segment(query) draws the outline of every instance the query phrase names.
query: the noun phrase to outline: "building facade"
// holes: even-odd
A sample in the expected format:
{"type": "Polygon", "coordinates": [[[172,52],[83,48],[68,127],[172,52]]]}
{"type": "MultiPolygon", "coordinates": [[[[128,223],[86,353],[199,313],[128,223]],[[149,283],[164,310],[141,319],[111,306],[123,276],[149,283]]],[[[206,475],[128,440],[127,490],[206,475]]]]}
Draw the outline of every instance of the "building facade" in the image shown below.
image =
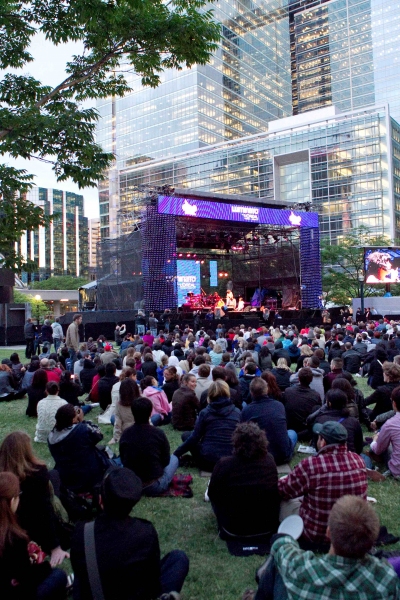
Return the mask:
{"type": "Polygon", "coordinates": [[[100,218],[92,218],[88,220],[88,237],[89,259],[89,277],[92,281],[96,279],[97,251],[97,245],[100,240],[100,218]]]}
{"type": "Polygon", "coordinates": [[[155,90],[141,88],[138,80],[132,77],[133,92],[122,99],[101,101],[98,107],[101,115],[98,142],[116,154],[116,162],[99,188],[101,236],[115,237],[133,225],[134,218],[128,218],[136,186],[144,183],[244,195],[260,201],[279,200],[284,207],[291,203],[309,202],[320,212],[322,233],[334,243],[354,227],[365,223],[376,234],[398,237],[400,226],[399,134],[400,110],[400,60],[397,55],[397,41],[400,29],[400,1],[376,0],[220,0],[213,4],[216,19],[222,23],[222,36],[219,48],[207,66],[163,74],[162,84],[155,90]]]}
{"type": "Polygon", "coordinates": [[[34,204],[41,207],[46,215],[54,215],[51,224],[47,227],[40,227],[35,231],[27,232],[21,237],[20,250],[22,255],[36,262],[38,266],[38,271],[33,273],[22,273],[24,284],[34,280],[43,280],[55,275],[88,276],[89,268],[88,220],[84,215],[84,201],[83,196],[70,192],[45,188],[34,187],[27,194],[27,199],[34,204]]]}

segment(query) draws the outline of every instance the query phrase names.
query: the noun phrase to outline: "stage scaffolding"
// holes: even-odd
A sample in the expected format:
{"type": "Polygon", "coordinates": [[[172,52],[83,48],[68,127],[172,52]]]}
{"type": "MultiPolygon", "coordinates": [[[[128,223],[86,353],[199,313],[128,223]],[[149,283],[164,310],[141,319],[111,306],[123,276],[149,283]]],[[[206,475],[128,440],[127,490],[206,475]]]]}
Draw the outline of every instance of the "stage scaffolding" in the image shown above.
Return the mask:
{"type": "Polygon", "coordinates": [[[175,191],[167,186],[158,187],[140,186],[126,194],[117,215],[118,238],[102,240],[97,246],[97,281],[98,287],[97,304],[99,310],[143,308],[150,310],[174,309],[177,305],[176,282],[176,258],[201,260],[201,286],[206,293],[217,291],[224,296],[228,279],[218,279],[218,289],[209,285],[209,260],[218,260],[218,271],[227,272],[234,283],[235,296],[240,294],[249,299],[256,288],[265,288],[273,292],[280,291],[283,296],[283,306],[300,308],[301,287],[311,286],[311,282],[303,285],[308,271],[313,278],[313,269],[308,268],[314,257],[319,256],[319,244],[314,240],[312,231],[264,224],[236,223],[158,214],[156,204],[159,195],[173,195],[175,191]],[[309,244],[306,252],[300,252],[309,244]]]}

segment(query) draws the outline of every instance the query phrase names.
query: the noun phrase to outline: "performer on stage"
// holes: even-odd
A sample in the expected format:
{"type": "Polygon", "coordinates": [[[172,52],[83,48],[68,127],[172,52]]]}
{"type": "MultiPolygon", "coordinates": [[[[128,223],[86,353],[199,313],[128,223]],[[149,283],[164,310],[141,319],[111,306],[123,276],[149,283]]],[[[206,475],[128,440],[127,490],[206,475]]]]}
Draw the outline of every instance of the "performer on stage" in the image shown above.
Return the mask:
{"type": "Polygon", "coordinates": [[[231,290],[229,290],[227,291],[226,300],[226,304],[227,308],[231,308],[235,309],[236,307],[236,301],[231,290]]]}
{"type": "Polygon", "coordinates": [[[236,310],[238,312],[240,312],[244,310],[244,301],[242,297],[240,295],[238,302],[236,310]]]}

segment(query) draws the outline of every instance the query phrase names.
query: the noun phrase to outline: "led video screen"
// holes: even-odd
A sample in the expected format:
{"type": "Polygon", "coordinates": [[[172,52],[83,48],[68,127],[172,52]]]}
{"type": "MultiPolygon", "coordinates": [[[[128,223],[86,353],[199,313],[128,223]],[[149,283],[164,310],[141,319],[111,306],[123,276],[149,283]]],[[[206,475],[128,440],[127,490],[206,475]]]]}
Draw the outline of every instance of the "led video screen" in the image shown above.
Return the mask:
{"type": "Polygon", "coordinates": [[[387,248],[375,248],[366,248],[364,256],[365,280],[366,284],[396,283],[400,282],[400,248],[391,247],[387,248]]]}
{"type": "Polygon", "coordinates": [[[187,302],[187,295],[191,293],[196,295],[200,293],[201,289],[200,270],[200,265],[198,261],[190,260],[177,260],[177,282],[178,306],[181,306],[187,302]]]}

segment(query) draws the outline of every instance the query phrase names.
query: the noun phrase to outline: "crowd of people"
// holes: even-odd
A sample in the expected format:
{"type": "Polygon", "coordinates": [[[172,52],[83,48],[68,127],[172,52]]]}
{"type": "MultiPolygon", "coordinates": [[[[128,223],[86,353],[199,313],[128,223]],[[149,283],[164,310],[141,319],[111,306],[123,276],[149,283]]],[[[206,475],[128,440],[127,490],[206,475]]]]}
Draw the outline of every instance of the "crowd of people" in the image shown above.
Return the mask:
{"type": "Polygon", "coordinates": [[[27,320],[26,364],[15,352],[0,365],[0,400],[27,398],[26,417],[36,419],[34,442],[47,444],[55,465],[51,470],[35,456],[29,435],[16,431],[3,438],[0,450],[0,585],[9,598],[62,598],[70,585],[76,600],[101,597],[127,599],[178,598],[190,566],[186,553],[175,549],[161,560],[157,532],[150,522],[129,515],[141,498],[166,496],[179,467],[197,467],[210,477],[205,497],[215,514],[219,536],[225,541],[241,541],[249,547],[265,544],[272,549],[270,557],[258,574],[258,590],[244,594],[247,599],[382,598],[400,597],[400,563],[383,561],[370,554],[380,532],[376,513],[367,503],[368,478],[376,482],[400,475],[400,325],[385,320],[354,323],[350,318],[340,326],[252,328],[242,326],[227,330],[219,323],[215,331],[176,326],[171,332],[160,330],[153,315],[148,329],[131,334],[117,324],[113,344],[103,336],[81,343],[79,337],[80,314],[75,316],[65,335],[49,322],[45,350],[37,356],[27,320]],[[277,533],[279,524],[291,515],[300,515],[304,526],[298,540],[277,533]],[[180,433],[181,444],[171,450],[165,428],[167,424],[180,433]],[[308,455],[290,469],[298,440],[308,455]],[[360,377],[366,377],[373,392],[365,398],[357,385],[360,377]],[[70,555],[75,580],[68,579],[60,565],[70,555]],[[101,423],[113,425],[112,439],[104,440],[101,423]],[[83,513],[89,506],[95,510],[95,521],[83,513]],[[100,425],[86,418],[94,408],[100,425]],[[364,439],[362,426],[372,434],[364,439]],[[281,466],[288,473],[280,478],[281,466]]]}

